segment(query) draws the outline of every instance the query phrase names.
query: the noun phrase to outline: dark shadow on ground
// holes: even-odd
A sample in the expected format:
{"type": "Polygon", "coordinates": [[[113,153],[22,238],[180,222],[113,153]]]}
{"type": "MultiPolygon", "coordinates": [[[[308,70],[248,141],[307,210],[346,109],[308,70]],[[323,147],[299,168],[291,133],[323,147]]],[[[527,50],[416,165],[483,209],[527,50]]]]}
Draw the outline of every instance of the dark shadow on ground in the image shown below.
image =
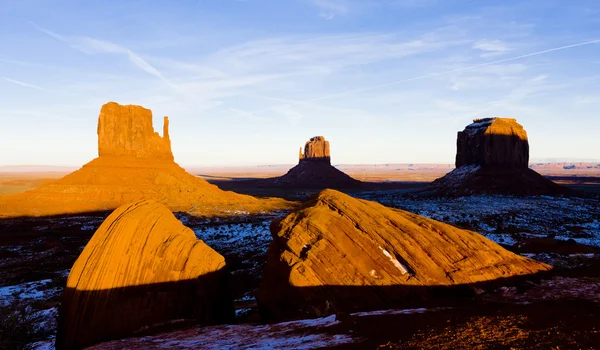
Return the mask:
{"type": "Polygon", "coordinates": [[[201,276],[197,279],[88,291],[67,288],[63,294],[59,314],[59,321],[56,342],[57,349],[77,349],[108,340],[118,339],[137,334],[155,333],[173,328],[173,322],[200,325],[212,325],[232,322],[234,316],[233,307],[228,291],[229,272],[225,269],[201,276]]]}

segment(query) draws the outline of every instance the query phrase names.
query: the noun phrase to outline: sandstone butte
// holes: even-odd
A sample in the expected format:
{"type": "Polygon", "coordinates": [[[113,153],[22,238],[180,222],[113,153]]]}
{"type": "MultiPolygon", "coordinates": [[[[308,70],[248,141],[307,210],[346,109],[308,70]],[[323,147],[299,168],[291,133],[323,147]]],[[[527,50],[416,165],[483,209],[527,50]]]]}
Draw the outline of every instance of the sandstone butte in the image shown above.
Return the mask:
{"type": "Polygon", "coordinates": [[[528,167],[529,157],[529,145],[526,131],[514,118],[492,118],[476,119],[462,131],[458,132],[457,138],[456,169],[431,184],[434,194],[456,196],[485,193],[524,195],[541,194],[567,194],[567,190],[544,177],[528,167]]]}
{"type": "Polygon", "coordinates": [[[227,292],[226,285],[228,274],[225,270],[225,259],[195,236],[194,232],[185,226],[163,205],[153,201],[141,201],[121,206],[106,219],[92,237],[71,269],[59,311],[59,322],[56,344],[58,349],[80,348],[106,340],[125,337],[141,329],[174,320],[191,320],[206,325],[230,321],[233,317],[233,306],[227,292]]]}
{"type": "Polygon", "coordinates": [[[323,136],[315,136],[305,143],[304,150],[304,154],[301,147],[299,154],[299,163],[284,175],[276,178],[266,180],[264,186],[319,189],[330,188],[340,189],[361,188],[363,183],[353,178],[331,165],[330,144],[323,136]]]}
{"type": "Polygon", "coordinates": [[[272,319],[283,319],[301,316],[322,316],[330,313],[418,305],[428,298],[428,290],[460,285],[464,288],[470,284],[550,270],[551,266],[511,253],[478,233],[458,228],[404,211],[390,208],[374,202],[356,199],[334,190],[324,190],[281,221],[274,221],[271,227],[273,239],[267,254],[267,264],[258,296],[259,306],[264,317],[272,319]]]}
{"type": "Polygon", "coordinates": [[[175,162],[171,150],[168,118],[165,117],[162,137],[155,132],[152,125],[152,111],[139,106],[125,105],[109,102],[102,107],[98,120],[98,157],[86,164],[80,169],[60,179],[46,183],[33,190],[19,194],[3,196],[0,200],[0,217],[39,216],[112,210],[126,203],[143,199],[154,199],[164,204],[174,211],[182,211],[198,215],[219,215],[226,216],[241,212],[257,212],[270,211],[290,207],[292,203],[277,199],[259,199],[249,196],[221,190],[202,179],[188,173],[175,162]]]}

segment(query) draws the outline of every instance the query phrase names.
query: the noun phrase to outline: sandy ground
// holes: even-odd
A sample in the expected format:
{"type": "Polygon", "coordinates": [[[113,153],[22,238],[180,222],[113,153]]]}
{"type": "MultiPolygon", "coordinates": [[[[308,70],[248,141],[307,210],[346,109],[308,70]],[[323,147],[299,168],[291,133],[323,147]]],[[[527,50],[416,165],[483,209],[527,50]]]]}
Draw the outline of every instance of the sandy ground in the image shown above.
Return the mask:
{"type": "Polygon", "coordinates": [[[18,193],[24,192],[36,188],[45,182],[60,178],[68,174],[64,172],[6,172],[4,173],[0,172],[0,195],[18,193]]]}
{"type": "MultiPolygon", "coordinates": [[[[451,164],[333,164],[339,169],[359,180],[369,182],[430,182],[443,176],[455,167],[451,164]]],[[[6,167],[0,166],[0,195],[24,192],[37,187],[44,182],[63,177],[77,168],[72,167],[32,166],[6,167]]],[[[279,165],[244,166],[214,167],[184,167],[187,171],[208,180],[224,181],[275,177],[284,175],[294,164],[281,164],[279,165]]],[[[536,163],[529,165],[532,169],[560,184],[590,184],[597,183],[600,176],[600,165],[593,163],[536,163]]]]}

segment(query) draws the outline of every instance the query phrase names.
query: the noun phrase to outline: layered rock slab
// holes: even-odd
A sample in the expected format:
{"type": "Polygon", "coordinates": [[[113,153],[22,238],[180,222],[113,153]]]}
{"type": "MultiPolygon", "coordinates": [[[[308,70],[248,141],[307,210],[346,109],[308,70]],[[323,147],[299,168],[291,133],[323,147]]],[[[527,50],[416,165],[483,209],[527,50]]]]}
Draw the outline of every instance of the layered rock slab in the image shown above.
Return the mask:
{"type": "Polygon", "coordinates": [[[259,302],[262,312],[267,318],[278,319],[300,316],[321,316],[340,311],[386,308],[396,305],[415,305],[424,300],[432,288],[463,285],[550,270],[550,266],[512,253],[477,233],[461,229],[407,212],[386,207],[374,202],[356,199],[334,190],[325,190],[281,221],[273,223],[271,228],[274,239],[268,250],[267,264],[259,294],[259,302]]]}
{"type": "Polygon", "coordinates": [[[188,319],[203,324],[214,324],[232,320],[233,308],[227,292],[227,275],[224,258],[196,237],[193,231],[182,224],[165,206],[153,201],[141,201],[121,206],[108,217],[95,233],[71,269],[59,312],[59,324],[56,344],[59,349],[80,348],[106,340],[125,337],[140,329],[175,320],[188,319]]]}
{"type": "Polygon", "coordinates": [[[168,126],[166,117],[162,137],[155,132],[152,126],[152,114],[149,110],[139,106],[117,104],[111,101],[102,107],[98,120],[98,150],[99,156],[76,171],[60,179],[46,183],[35,189],[24,193],[5,196],[0,199],[0,217],[31,216],[40,216],[112,210],[126,203],[144,199],[151,199],[163,203],[173,211],[183,211],[196,215],[232,215],[236,213],[247,212],[253,213],[276,210],[291,207],[291,203],[278,199],[259,199],[249,196],[223,191],[202,179],[188,173],[173,161],[171,150],[168,126]]]}
{"type": "Polygon", "coordinates": [[[529,145],[526,131],[514,118],[492,118],[476,119],[462,131],[458,131],[457,138],[456,168],[445,176],[434,181],[431,185],[435,195],[454,196],[459,196],[484,193],[495,194],[529,195],[542,194],[566,195],[568,191],[534,171],[528,168],[529,154],[529,145]]]}

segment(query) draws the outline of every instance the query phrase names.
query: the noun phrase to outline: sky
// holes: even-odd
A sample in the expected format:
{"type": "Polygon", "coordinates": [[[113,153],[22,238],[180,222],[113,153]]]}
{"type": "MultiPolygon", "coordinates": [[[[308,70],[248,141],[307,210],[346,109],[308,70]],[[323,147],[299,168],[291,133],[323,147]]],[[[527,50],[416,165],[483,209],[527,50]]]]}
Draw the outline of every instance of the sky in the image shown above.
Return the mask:
{"type": "Polygon", "coordinates": [[[108,101],[140,105],[152,110],[155,130],[162,132],[162,116],[169,116],[173,153],[177,162],[184,166],[296,164],[299,148],[312,136],[323,135],[330,141],[333,164],[454,163],[457,133],[475,118],[497,116],[517,119],[528,131],[531,160],[600,160],[600,2],[596,0],[505,0],[278,0],[112,1],[0,0],[0,165],[82,165],[97,156],[97,119],[101,106],[108,101]]]}

